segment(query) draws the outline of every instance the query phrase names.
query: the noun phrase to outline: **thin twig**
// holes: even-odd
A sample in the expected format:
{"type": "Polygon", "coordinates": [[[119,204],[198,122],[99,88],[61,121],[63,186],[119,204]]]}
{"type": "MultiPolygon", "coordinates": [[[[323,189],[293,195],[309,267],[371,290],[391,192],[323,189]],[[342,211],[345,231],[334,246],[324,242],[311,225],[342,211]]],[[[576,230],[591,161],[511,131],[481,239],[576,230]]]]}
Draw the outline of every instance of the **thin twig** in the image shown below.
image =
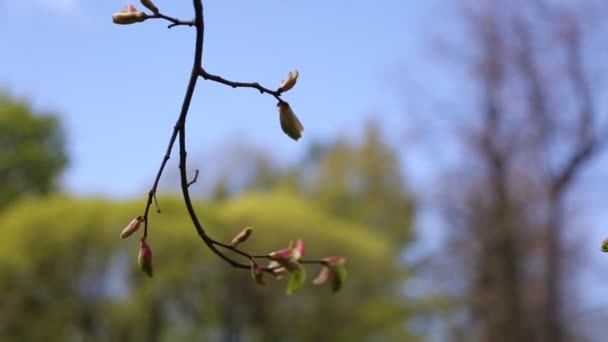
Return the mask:
{"type": "Polygon", "coordinates": [[[187,184],[188,188],[189,187],[197,181],[199,174],[199,169],[196,169],[194,178],[189,182],[187,184]]]}
{"type": "MultiPolygon", "coordinates": [[[[251,269],[251,264],[240,262],[223,253],[218,247],[224,248],[245,258],[269,259],[269,255],[252,255],[228,244],[218,241],[207,235],[196,214],[190,196],[189,187],[197,181],[199,174],[198,168],[192,180],[188,182],[187,169],[186,130],[186,120],[198,78],[200,77],[230,86],[234,88],[240,87],[257,89],[262,93],[272,94],[279,102],[285,102],[280,98],[281,92],[277,90],[271,90],[262,86],[258,83],[233,82],[216,75],[209,74],[202,67],[202,62],[204,35],[204,21],[202,0],[193,0],[195,19],[191,21],[182,21],[159,13],[147,17],[151,19],[163,19],[173,23],[168,27],[183,25],[194,26],[196,30],[195,50],[192,69],[182,104],[181,110],[168,144],[167,149],[156,176],[153,186],[149,192],[144,215],[145,222],[144,237],[147,236],[148,215],[151,204],[154,202],[160,212],[156,198],[156,194],[160,178],[169,159],[175,141],[179,136],[179,159],[180,181],[184,202],[192,222],[199,236],[208,248],[222,259],[234,267],[245,269],[251,269]]],[[[301,264],[325,264],[322,260],[315,261],[311,260],[301,260],[301,264]]],[[[263,267],[263,271],[271,273],[278,267],[263,267]]]]}
{"type": "Polygon", "coordinates": [[[211,74],[207,72],[201,67],[199,71],[200,76],[207,80],[213,81],[236,88],[253,88],[258,90],[262,94],[266,93],[271,95],[275,97],[279,102],[284,102],[280,97],[282,92],[269,89],[260,85],[258,82],[252,82],[248,83],[244,82],[238,82],[232,81],[225,79],[220,76],[211,74]]]}
{"type": "Polygon", "coordinates": [[[196,25],[194,20],[190,20],[186,21],[178,19],[159,13],[157,14],[149,15],[145,18],[148,19],[163,19],[171,22],[172,24],[168,25],[169,29],[176,26],[192,26],[196,25]]]}
{"type": "Polygon", "coordinates": [[[155,178],[153,185],[151,189],[148,193],[148,199],[145,207],[144,216],[144,231],[143,236],[147,238],[148,226],[148,216],[150,207],[152,204],[155,197],[159,182],[165,167],[167,163],[170,158],[170,154],[178,132],[176,124],[168,145],[167,149],[155,178]]]}
{"type": "Polygon", "coordinates": [[[157,213],[161,213],[161,211],[157,198],[156,192],[155,191],[153,198],[157,213]]]}

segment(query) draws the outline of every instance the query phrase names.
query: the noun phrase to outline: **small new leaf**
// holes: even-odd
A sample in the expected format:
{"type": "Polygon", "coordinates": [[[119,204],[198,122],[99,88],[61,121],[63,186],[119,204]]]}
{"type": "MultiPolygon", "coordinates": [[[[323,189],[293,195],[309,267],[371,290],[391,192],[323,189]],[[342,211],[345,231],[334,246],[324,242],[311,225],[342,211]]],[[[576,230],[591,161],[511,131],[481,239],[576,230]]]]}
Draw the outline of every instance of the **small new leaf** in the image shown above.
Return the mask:
{"type": "Polygon", "coordinates": [[[306,273],[304,268],[300,267],[299,269],[291,274],[287,287],[286,292],[287,295],[291,295],[292,293],[303,285],[306,279],[306,273]]]}
{"type": "Polygon", "coordinates": [[[313,282],[313,283],[318,285],[324,282],[329,279],[330,288],[334,293],[340,290],[346,280],[347,274],[345,265],[346,261],[345,257],[339,256],[332,256],[323,258],[324,264],[323,268],[321,272],[313,282]]]}
{"type": "Polygon", "coordinates": [[[347,277],[347,273],[346,268],[344,264],[338,264],[334,265],[331,265],[330,268],[329,281],[332,292],[336,292],[340,290],[345,282],[347,277]]]}
{"type": "Polygon", "coordinates": [[[297,70],[290,71],[286,79],[282,80],[282,81],[278,89],[278,92],[284,92],[289,90],[293,88],[296,84],[299,73],[297,70]]]}

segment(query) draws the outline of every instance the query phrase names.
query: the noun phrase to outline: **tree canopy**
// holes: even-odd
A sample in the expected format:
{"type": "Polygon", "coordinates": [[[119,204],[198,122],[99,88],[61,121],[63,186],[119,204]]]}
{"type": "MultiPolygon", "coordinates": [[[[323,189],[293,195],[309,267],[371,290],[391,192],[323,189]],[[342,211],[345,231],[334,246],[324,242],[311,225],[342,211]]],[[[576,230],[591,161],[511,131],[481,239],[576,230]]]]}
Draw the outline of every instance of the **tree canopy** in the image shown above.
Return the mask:
{"type": "MultiPolygon", "coordinates": [[[[284,295],[284,281],[269,282],[266,287],[257,286],[248,272],[237,272],[218,261],[192,236],[193,232],[178,198],[160,198],[164,214],[157,215],[152,226],[156,277],[152,280],[143,278],[134,261],[138,242],[134,240],[119,242],[119,233],[122,227],[141,206],[139,202],[115,203],[103,200],[78,200],[62,196],[21,202],[0,216],[0,289],[4,298],[0,303],[0,339],[27,340],[133,340],[162,341],[219,340],[278,341],[349,340],[375,339],[409,341],[414,340],[406,326],[411,308],[401,292],[407,272],[394,256],[395,245],[366,225],[332,215],[311,201],[298,198],[288,191],[276,190],[263,193],[250,193],[220,202],[200,202],[196,204],[210,231],[227,241],[246,224],[253,224],[263,239],[248,240],[246,248],[253,252],[285,245],[295,236],[315,243],[305,247],[305,255],[312,257],[331,255],[338,251],[347,258],[349,267],[348,284],[338,295],[332,295],[329,288],[317,288],[309,282],[293,296],[284,295]]],[[[317,271],[310,268],[308,279],[312,279],[317,271]]]]}
{"type": "Polygon", "coordinates": [[[4,207],[10,202],[24,196],[46,194],[56,189],[57,178],[66,165],[68,160],[65,149],[64,134],[59,120],[56,116],[46,113],[37,113],[24,101],[20,101],[6,95],[0,94],[0,189],[0,209],[4,207]]]}

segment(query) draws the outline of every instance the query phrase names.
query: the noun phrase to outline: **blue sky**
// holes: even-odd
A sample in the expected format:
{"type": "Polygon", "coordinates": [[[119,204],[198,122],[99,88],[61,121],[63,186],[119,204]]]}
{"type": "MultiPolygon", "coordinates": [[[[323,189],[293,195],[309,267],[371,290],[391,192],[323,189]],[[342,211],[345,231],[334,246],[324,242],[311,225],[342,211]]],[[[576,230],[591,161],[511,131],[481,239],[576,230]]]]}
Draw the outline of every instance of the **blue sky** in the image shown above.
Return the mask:
{"type": "MultiPolygon", "coordinates": [[[[431,4],[423,1],[383,1],[380,7],[369,1],[212,1],[205,2],[206,34],[203,64],[208,71],[237,81],[257,81],[273,89],[289,71],[296,68],[300,71],[298,85],[285,96],[305,126],[303,139],[295,144],[280,131],[274,99],[249,89],[233,89],[216,83],[199,82],[189,118],[189,154],[193,159],[218,150],[232,142],[251,142],[270,149],[283,160],[296,159],[313,138],[325,139],[337,134],[357,131],[367,117],[379,117],[390,135],[398,136],[404,112],[395,81],[399,67],[417,51],[431,4]]],[[[112,25],[111,14],[125,6],[124,1],[42,0],[0,0],[0,31],[5,34],[0,62],[0,87],[33,101],[37,109],[55,111],[61,115],[68,133],[71,164],[64,178],[64,187],[72,193],[125,197],[138,196],[146,192],[160,162],[179,109],[191,65],[194,30],[186,27],[166,29],[166,22],[157,20],[129,26],[112,25]]],[[[156,0],[157,4],[165,14],[185,19],[192,18],[191,1],[156,0]]]]}

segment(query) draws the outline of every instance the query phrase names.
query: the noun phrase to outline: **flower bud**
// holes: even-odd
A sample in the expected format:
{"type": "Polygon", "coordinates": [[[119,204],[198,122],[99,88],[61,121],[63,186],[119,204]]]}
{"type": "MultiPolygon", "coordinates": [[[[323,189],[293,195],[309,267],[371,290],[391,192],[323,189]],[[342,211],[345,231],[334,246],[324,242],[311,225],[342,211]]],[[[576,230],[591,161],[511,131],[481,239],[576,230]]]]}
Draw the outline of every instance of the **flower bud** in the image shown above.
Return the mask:
{"type": "Polygon", "coordinates": [[[139,216],[135,218],[121,231],[120,237],[123,239],[131,235],[138,230],[142,222],[144,222],[144,218],[143,216],[139,216]]]}
{"type": "Polygon", "coordinates": [[[294,113],[290,106],[287,102],[282,101],[277,104],[277,106],[279,109],[280,121],[281,127],[284,133],[293,139],[297,141],[301,137],[301,133],[304,129],[301,123],[294,113]]]}
{"type": "Polygon", "coordinates": [[[291,248],[287,248],[289,249],[284,249],[277,251],[276,251],[269,253],[270,260],[271,259],[276,261],[288,259],[292,257],[293,253],[291,248]]]}
{"type": "Polygon", "coordinates": [[[147,19],[147,15],[143,12],[137,10],[132,4],[128,4],[122,11],[117,12],[112,15],[112,19],[115,24],[119,24],[124,25],[132,24],[143,21],[147,19]]]}
{"type": "Polygon", "coordinates": [[[117,12],[112,15],[112,19],[115,24],[126,25],[132,24],[143,21],[148,18],[147,17],[145,13],[141,12],[117,12]]]}
{"type": "Polygon", "coordinates": [[[270,262],[267,267],[272,269],[272,273],[275,277],[280,278],[281,278],[281,276],[289,272],[277,262],[273,260],[273,261],[270,262]]]}
{"type": "Polygon", "coordinates": [[[292,272],[287,285],[286,293],[289,295],[299,288],[305,283],[306,277],[306,272],[304,268],[300,267],[298,269],[292,272]]]}
{"type": "Polygon", "coordinates": [[[601,245],[601,251],[603,252],[607,252],[608,254],[608,237],[604,239],[601,245]]]}
{"type": "Polygon", "coordinates": [[[303,240],[299,239],[298,239],[295,244],[295,247],[293,241],[290,242],[290,247],[288,248],[292,250],[292,255],[296,260],[300,259],[304,251],[304,245],[303,240]]]}
{"type": "Polygon", "coordinates": [[[344,257],[338,256],[331,256],[323,259],[322,259],[326,264],[331,265],[338,265],[345,264],[346,260],[344,257]]]}
{"type": "Polygon", "coordinates": [[[290,71],[286,79],[282,80],[282,81],[278,89],[278,92],[284,92],[290,90],[296,83],[299,73],[297,70],[290,71]]]}
{"type": "Polygon", "coordinates": [[[142,4],[144,6],[154,13],[155,14],[159,14],[159,10],[157,6],[150,0],[140,0],[140,1],[142,4]]]}
{"type": "Polygon", "coordinates": [[[141,240],[138,258],[138,262],[141,269],[144,273],[150,277],[154,276],[153,275],[152,254],[150,246],[146,242],[146,238],[141,236],[141,240]]]}
{"type": "Polygon", "coordinates": [[[262,269],[256,261],[252,258],[251,260],[250,258],[251,268],[251,273],[253,278],[257,284],[261,285],[265,285],[265,282],[263,276],[263,271],[262,269]]]}
{"type": "Polygon", "coordinates": [[[232,239],[231,243],[232,247],[236,247],[240,244],[246,241],[252,233],[253,229],[252,227],[247,227],[239,233],[232,239]]]}
{"type": "Polygon", "coordinates": [[[277,263],[288,271],[292,272],[300,269],[300,265],[297,260],[293,255],[293,249],[283,249],[283,250],[272,252],[269,255],[270,259],[276,261],[277,263]]]}

